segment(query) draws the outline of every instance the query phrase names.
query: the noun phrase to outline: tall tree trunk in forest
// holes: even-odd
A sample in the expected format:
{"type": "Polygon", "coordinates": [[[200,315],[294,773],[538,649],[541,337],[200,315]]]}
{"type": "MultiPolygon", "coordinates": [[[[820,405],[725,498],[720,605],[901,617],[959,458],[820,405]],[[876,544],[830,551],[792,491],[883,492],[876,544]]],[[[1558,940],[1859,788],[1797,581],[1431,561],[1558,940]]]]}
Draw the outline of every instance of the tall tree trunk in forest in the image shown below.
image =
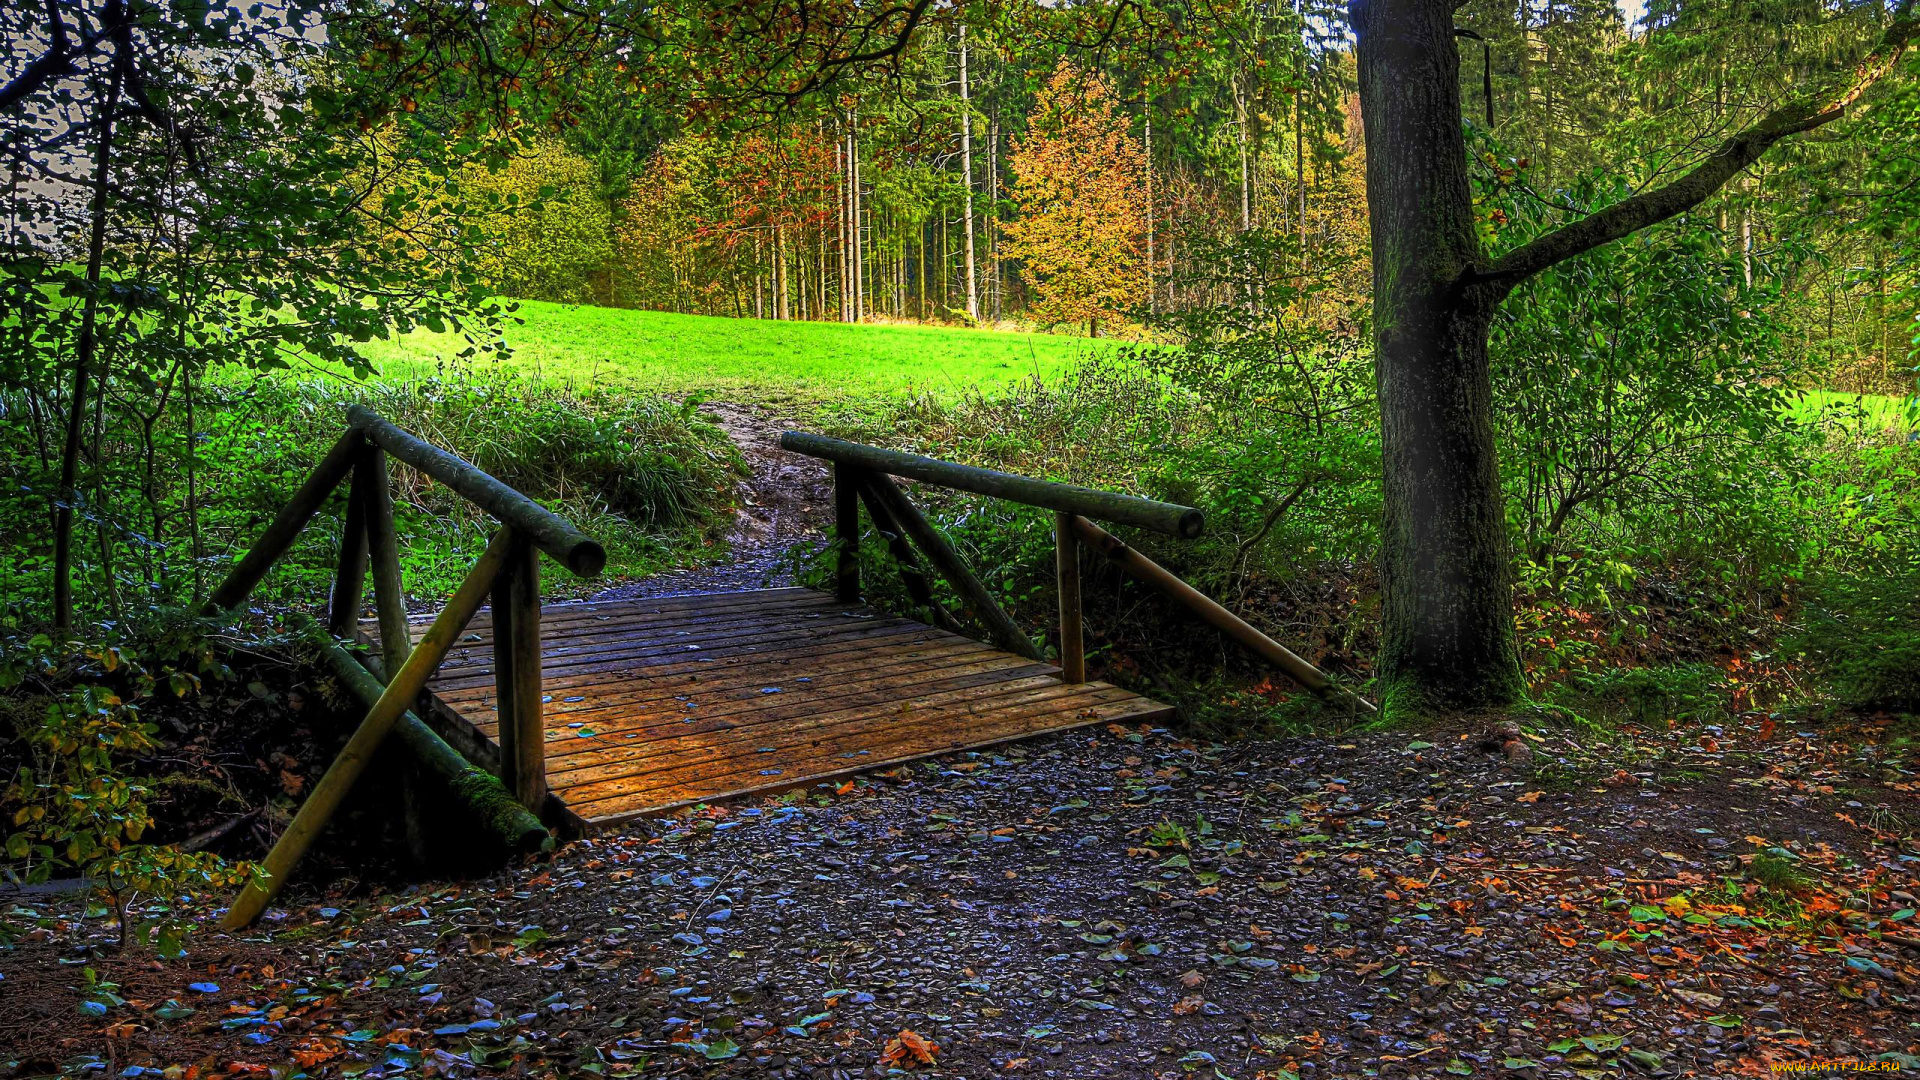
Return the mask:
{"type": "Polygon", "coordinates": [[[1879,42],[1859,65],[1823,80],[1732,136],[1679,177],[1553,229],[1494,260],[1484,258],[1475,231],[1461,113],[1453,0],[1349,0],[1368,157],[1366,183],[1371,229],[1376,366],[1383,439],[1382,640],[1377,667],[1387,717],[1509,703],[1525,692],[1512,617],[1512,572],[1494,438],[1487,332],[1499,303],[1519,284],[1547,268],[1694,208],[1755,163],[1775,143],[1835,121],[1874,82],[1896,68],[1904,49],[1920,32],[1909,0],[1902,0],[1879,42]]]}
{"type": "Polygon", "coordinates": [[[98,301],[100,290],[110,188],[112,150],[125,66],[134,62],[131,55],[116,54],[112,62],[106,99],[95,119],[100,131],[95,151],[95,174],[90,209],[88,257],[85,273],[86,291],[76,349],[75,368],[60,469],[53,528],[54,558],[53,602],[54,630],[62,635],[73,626],[72,585],[72,538],[79,463],[82,447],[91,370],[97,347],[98,301]]]}
{"type": "Polygon", "coordinates": [[[1512,614],[1512,573],[1495,448],[1487,337],[1497,299],[1455,284],[1479,261],[1461,117],[1451,5],[1447,0],[1354,0],[1350,13],[1358,41],[1359,86],[1368,154],[1367,187],[1372,235],[1377,382],[1382,418],[1385,512],[1382,543],[1383,639],[1378,664],[1387,714],[1511,702],[1524,692],[1512,614]]]}
{"type": "Polygon", "coordinates": [[[1003,317],[1004,287],[1004,271],[998,252],[998,237],[1000,230],[999,194],[1000,188],[999,165],[1000,125],[997,104],[989,131],[987,183],[988,211],[991,216],[987,237],[989,265],[992,269],[991,308],[993,319],[997,322],[1003,317]]]}
{"type": "MultiPolygon", "coordinates": [[[[1299,89],[1292,95],[1295,163],[1298,185],[1298,226],[1300,241],[1302,278],[1309,269],[1308,255],[1308,177],[1306,160],[1304,156],[1304,120],[1301,101],[1305,90],[1305,53],[1304,48],[1297,62],[1299,89]]],[[[1295,0],[1294,11],[1297,30],[1303,29],[1301,0],[1295,0]]]]}
{"type": "Polygon", "coordinates": [[[1251,167],[1249,145],[1249,108],[1238,74],[1233,79],[1233,89],[1236,119],[1236,135],[1239,159],[1240,183],[1240,231],[1244,233],[1252,229],[1251,167]]]}
{"type": "Polygon", "coordinates": [[[1148,310],[1150,315],[1156,313],[1155,292],[1156,267],[1155,260],[1155,210],[1153,200],[1153,178],[1151,98],[1144,105],[1144,142],[1146,221],[1146,257],[1148,310]]]}
{"type": "Polygon", "coordinates": [[[980,317],[976,272],[974,218],[974,181],[972,157],[970,93],[968,70],[968,48],[966,40],[966,28],[963,22],[959,28],[959,80],[962,109],[961,118],[961,142],[963,178],[963,211],[965,218],[964,238],[965,254],[965,290],[966,308],[970,320],[977,323],[980,317]]]}
{"type": "Polygon", "coordinates": [[[860,166],[857,135],[857,116],[853,116],[849,126],[849,165],[850,187],[850,236],[852,263],[852,322],[864,321],[866,311],[866,285],[864,277],[864,261],[860,166]]]}
{"type": "MultiPolygon", "coordinates": [[[[1886,265],[1885,248],[1876,236],[1869,239],[1873,249],[1873,268],[1874,290],[1869,309],[1871,336],[1869,348],[1875,362],[1874,366],[1884,375],[1891,375],[1892,361],[1886,314],[1886,265]]],[[[1863,386],[1862,390],[1871,389],[1863,386]]]]}

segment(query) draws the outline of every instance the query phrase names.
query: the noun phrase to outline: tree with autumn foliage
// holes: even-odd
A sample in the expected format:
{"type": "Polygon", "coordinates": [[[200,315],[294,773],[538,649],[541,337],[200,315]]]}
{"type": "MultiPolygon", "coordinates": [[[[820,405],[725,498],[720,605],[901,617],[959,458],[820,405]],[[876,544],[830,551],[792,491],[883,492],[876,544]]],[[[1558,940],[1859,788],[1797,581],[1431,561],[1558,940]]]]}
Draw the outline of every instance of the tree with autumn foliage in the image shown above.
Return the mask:
{"type": "Polygon", "coordinates": [[[1042,323],[1086,322],[1094,333],[1100,320],[1113,318],[1141,303],[1148,280],[1143,248],[1146,230],[1147,160],[1143,145],[1129,133],[1127,120],[1115,112],[1117,100],[1112,83],[1102,73],[1083,71],[1064,59],[1037,93],[1026,136],[1016,141],[1009,159],[1015,179],[1011,193],[1019,215],[1003,225],[1007,254],[1021,262],[1021,275],[1032,291],[1032,315],[1042,323]]]}

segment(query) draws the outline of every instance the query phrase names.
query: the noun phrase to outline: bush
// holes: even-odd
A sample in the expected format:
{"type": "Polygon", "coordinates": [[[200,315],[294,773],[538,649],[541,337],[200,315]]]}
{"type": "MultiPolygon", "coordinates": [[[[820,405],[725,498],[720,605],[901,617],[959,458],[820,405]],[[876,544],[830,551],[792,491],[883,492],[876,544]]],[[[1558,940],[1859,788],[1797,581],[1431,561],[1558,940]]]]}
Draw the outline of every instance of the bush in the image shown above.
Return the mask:
{"type": "Polygon", "coordinates": [[[1920,713],[1920,567],[1910,564],[1880,573],[1836,573],[1823,575],[1810,582],[1805,594],[1802,630],[1788,641],[1788,647],[1807,662],[1829,692],[1842,703],[1861,708],[1920,713]]]}
{"type": "Polygon", "coordinates": [[[188,925],[184,917],[165,917],[131,926],[127,911],[141,894],[169,901],[205,891],[239,887],[252,871],[210,855],[142,842],[154,823],[149,807],[150,783],[128,770],[156,747],[157,728],[141,716],[143,704],[158,697],[186,698],[199,692],[204,678],[219,678],[223,673],[202,633],[162,633],[152,636],[152,655],[140,656],[130,644],[94,644],[57,648],[46,636],[0,640],[0,696],[14,720],[13,742],[19,758],[0,796],[10,830],[5,837],[5,877],[35,883],[48,881],[57,869],[82,876],[116,916],[122,947],[133,941],[154,944],[163,954],[176,955],[188,925]]]}
{"type": "MultiPolygon", "coordinates": [[[[347,405],[363,402],[397,424],[478,464],[565,517],[608,547],[608,577],[635,576],[694,560],[709,547],[732,506],[737,454],[723,432],[699,417],[696,404],[615,391],[582,393],[484,370],[464,369],[417,382],[356,384],[280,377],[222,381],[197,388],[196,425],[189,433],[179,410],[145,433],[129,419],[112,419],[80,488],[90,498],[83,512],[77,585],[81,621],[118,618],[145,605],[186,604],[211,589],[260,533],[343,429],[347,405]]],[[[0,502],[0,534],[12,541],[0,566],[0,591],[20,622],[44,617],[49,576],[44,548],[46,492],[56,485],[53,462],[38,455],[30,410],[7,407],[0,414],[0,477],[15,495],[0,502]]],[[[488,515],[407,467],[395,465],[393,471],[404,577],[410,594],[438,600],[451,590],[483,548],[495,524],[488,515]]],[[[345,506],[344,487],[322,510],[258,593],[259,600],[311,606],[327,593],[345,506]]],[[[553,574],[550,584],[563,591],[572,579],[553,574]]]]}

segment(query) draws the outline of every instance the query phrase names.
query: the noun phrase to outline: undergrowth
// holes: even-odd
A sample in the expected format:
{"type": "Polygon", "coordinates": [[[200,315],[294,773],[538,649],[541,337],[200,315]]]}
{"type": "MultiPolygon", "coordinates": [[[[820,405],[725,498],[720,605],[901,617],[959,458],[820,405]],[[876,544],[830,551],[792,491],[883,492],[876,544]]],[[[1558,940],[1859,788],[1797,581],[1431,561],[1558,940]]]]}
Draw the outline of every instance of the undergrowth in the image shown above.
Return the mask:
{"type": "MultiPolygon", "coordinates": [[[[611,391],[578,392],[497,372],[394,382],[295,381],[281,376],[202,386],[190,456],[165,454],[171,440],[187,442],[187,430],[102,431],[103,452],[82,475],[83,511],[79,543],[95,556],[81,562],[82,621],[111,621],[147,605],[186,604],[210,591],[262,530],[344,429],[347,406],[364,403],[398,425],[465,458],[555,511],[608,548],[607,578],[635,577],[712,555],[732,504],[740,459],[723,432],[700,416],[697,399],[681,403],[650,395],[611,391]]],[[[429,605],[445,598],[483,548],[496,523],[484,512],[408,467],[390,462],[403,572],[408,593],[429,605]]],[[[0,503],[9,557],[0,564],[0,593],[13,613],[43,612],[50,574],[43,527],[46,494],[55,484],[54,463],[40,449],[28,409],[0,411],[0,444],[9,448],[0,475],[25,496],[0,503]]],[[[337,553],[347,486],[341,485],[254,597],[257,603],[311,607],[325,599],[337,553]]],[[[547,575],[549,595],[579,588],[564,573],[547,575]]]]}

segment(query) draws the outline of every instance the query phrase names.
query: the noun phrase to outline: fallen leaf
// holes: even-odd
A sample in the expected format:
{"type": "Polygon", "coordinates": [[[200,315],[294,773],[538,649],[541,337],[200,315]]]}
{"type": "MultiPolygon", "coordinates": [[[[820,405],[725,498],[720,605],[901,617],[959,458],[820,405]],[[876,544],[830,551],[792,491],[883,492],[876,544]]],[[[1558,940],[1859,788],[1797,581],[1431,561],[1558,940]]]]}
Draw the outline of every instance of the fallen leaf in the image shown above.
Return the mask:
{"type": "Polygon", "coordinates": [[[889,1041],[880,1059],[880,1064],[892,1066],[920,1064],[933,1065],[940,1047],[909,1029],[902,1029],[899,1034],[889,1041]]]}

